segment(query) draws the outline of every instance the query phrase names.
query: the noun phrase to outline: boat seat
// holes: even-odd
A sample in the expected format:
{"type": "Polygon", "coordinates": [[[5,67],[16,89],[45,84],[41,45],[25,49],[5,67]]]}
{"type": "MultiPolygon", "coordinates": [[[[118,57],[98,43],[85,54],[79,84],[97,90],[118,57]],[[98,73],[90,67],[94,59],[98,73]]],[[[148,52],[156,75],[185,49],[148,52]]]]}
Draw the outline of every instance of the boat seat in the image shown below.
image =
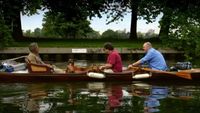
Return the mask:
{"type": "Polygon", "coordinates": [[[30,73],[53,73],[53,69],[45,65],[39,64],[31,63],[29,59],[28,59],[26,56],[25,61],[27,65],[28,71],[30,73]]]}

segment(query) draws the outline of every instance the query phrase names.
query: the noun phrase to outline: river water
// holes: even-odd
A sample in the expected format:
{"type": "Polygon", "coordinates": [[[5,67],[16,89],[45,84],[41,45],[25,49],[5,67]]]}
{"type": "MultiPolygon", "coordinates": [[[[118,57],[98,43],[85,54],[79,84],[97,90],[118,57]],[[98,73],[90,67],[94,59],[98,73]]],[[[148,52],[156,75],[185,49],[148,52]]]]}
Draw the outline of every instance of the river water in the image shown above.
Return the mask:
{"type": "Polygon", "coordinates": [[[175,84],[177,83],[157,83],[133,82],[127,83],[121,82],[76,82],[74,83],[68,82],[64,83],[0,83],[0,113],[108,113],[112,112],[119,113],[150,113],[154,112],[165,113],[199,113],[200,109],[200,85],[196,84],[188,83],[175,84]]]}

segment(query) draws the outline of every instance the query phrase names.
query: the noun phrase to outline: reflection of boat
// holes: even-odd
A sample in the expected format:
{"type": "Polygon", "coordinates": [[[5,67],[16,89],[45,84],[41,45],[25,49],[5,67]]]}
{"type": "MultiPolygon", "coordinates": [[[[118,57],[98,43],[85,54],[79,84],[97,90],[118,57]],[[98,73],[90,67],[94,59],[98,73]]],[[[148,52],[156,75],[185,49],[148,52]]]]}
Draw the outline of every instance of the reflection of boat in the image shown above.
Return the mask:
{"type": "Polygon", "coordinates": [[[168,88],[167,87],[163,87],[153,86],[151,89],[151,97],[158,99],[162,99],[167,97],[168,95],[168,88]]]}
{"type": "Polygon", "coordinates": [[[198,90],[197,87],[188,86],[184,86],[182,87],[176,87],[171,93],[171,98],[181,99],[186,100],[193,98],[194,98],[195,94],[199,94],[195,92],[199,91],[198,90]]]}
{"type": "Polygon", "coordinates": [[[134,91],[132,91],[134,96],[144,97],[145,98],[150,97],[148,98],[162,99],[168,97],[169,90],[168,87],[158,86],[152,86],[147,84],[143,84],[139,83],[141,84],[137,83],[139,84],[134,84],[132,90],[134,91]]]}

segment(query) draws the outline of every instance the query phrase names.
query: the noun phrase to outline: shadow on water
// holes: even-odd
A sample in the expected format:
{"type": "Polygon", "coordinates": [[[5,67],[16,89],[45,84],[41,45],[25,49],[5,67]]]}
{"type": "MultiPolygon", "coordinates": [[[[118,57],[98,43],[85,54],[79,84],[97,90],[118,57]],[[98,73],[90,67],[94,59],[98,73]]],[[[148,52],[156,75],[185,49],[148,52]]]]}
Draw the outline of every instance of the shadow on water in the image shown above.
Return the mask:
{"type": "Polygon", "coordinates": [[[171,84],[157,83],[157,84],[141,82],[122,83],[116,82],[77,82],[75,83],[50,83],[24,84],[20,83],[0,84],[0,112],[3,113],[150,113],[154,112],[165,113],[200,113],[200,85],[189,83],[191,84],[171,84]]]}

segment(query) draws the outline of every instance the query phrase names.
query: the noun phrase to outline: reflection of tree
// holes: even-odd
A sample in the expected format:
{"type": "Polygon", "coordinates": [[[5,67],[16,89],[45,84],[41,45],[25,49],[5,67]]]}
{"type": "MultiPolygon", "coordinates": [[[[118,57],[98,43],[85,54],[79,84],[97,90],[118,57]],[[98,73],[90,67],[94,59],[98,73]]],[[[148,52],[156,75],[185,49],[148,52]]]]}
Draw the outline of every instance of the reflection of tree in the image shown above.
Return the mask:
{"type": "MultiPolygon", "coordinates": [[[[196,91],[191,94],[192,98],[181,98],[177,97],[173,98],[167,98],[160,101],[161,105],[159,108],[162,113],[200,113],[200,91],[198,90],[194,90],[196,91]]],[[[186,93],[185,91],[184,93],[186,93]]]]}
{"type": "Polygon", "coordinates": [[[162,110],[162,113],[188,113],[186,111],[188,108],[187,103],[188,101],[187,100],[175,99],[169,98],[165,98],[167,99],[164,99],[160,101],[161,105],[159,108],[161,112],[162,110]]]}
{"type": "MultiPolygon", "coordinates": [[[[45,102],[50,103],[52,103],[52,107],[46,112],[51,113],[71,113],[74,111],[76,111],[78,113],[98,113],[107,112],[109,111],[106,111],[106,108],[108,104],[108,100],[107,91],[103,90],[91,90],[83,89],[75,90],[71,87],[67,87],[69,88],[59,89],[59,90],[56,94],[54,90],[54,95],[51,97],[45,99],[45,102]]],[[[118,107],[114,110],[115,113],[142,113],[143,105],[143,99],[136,97],[129,96],[127,97],[123,97],[121,101],[122,102],[121,106],[118,107]]],[[[114,111],[111,111],[108,112],[113,112],[114,111]]]]}
{"type": "Polygon", "coordinates": [[[20,108],[20,106],[13,105],[12,103],[5,104],[5,103],[0,102],[0,113],[23,113],[23,112],[20,108]]]}
{"type": "Polygon", "coordinates": [[[82,113],[92,113],[96,112],[97,113],[101,113],[101,109],[102,110],[106,107],[104,106],[105,104],[105,100],[97,96],[95,97],[89,97],[89,95],[78,95],[78,99],[79,101],[77,105],[77,110],[82,113]]]}
{"type": "Polygon", "coordinates": [[[197,90],[195,94],[194,92],[194,98],[191,99],[191,102],[190,100],[187,108],[188,112],[189,113],[200,113],[200,90],[198,90],[198,92],[197,90]]]}
{"type": "Polygon", "coordinates": [[[123,101],[122,107],[121,105],[119,108],[118,108],[116,113],[143,113],[143,105],[144,99],[136,96],[131,96],[133,97],[130,97],[126,98],[128,97],[123,98],[122,102],[123,101]]]}
{"type": "Polygon", "coordinates": [[[79,93],[78,93],[74,95],[72,94],[71,96],[72,91],[69,90],[71,89],[64,89],[62,92],[58,93],[54,96],[45,100],[46,102],[51,103],[53,104],[51,108],[48,112],[49,113],[57,113],[55,112],[61,113],[65,113],[67,111],[74,111],[74,110],[78,112],[85,113],[96,112],[96,113],[100,112],[103,108],[103,104],[99,103],[99,101],[102,101],[98,98],[100,97],[89,97],[89,95],[82,95],[79,93]]]}
{"type": "Polygon", "coordinates": [[[70,98],[69,94],[70,94],[68,89],[58,89],[60,90],[55,90],[54,92],[54,90],[50,93],[52,93],[52,96],[49,97],[44,100],[45,103],[50,103],[52,104],[51,108],[47,111],[45,112],[50,113],[54,113],[58,112],[61,113],[73,109],[73,104],[71,104],[66,100],[69,100],[69,96],[70,98]]]}
{"type": "Polygon", "coordinates": [[[20,85],[16,83],[17,84],[5,84],[7,85],[1,84],[0,87],[0,113],[22,113],[23,111],[21,108],[20,110],[22,102],[20,100],[20,95],[22,99],[24,97],[24,93],[26,89],[26,87],[24,85],[20,84],[20,85]],[[10,98],[8,100],[8,103],[5,99],[4,101],[4,97],[6,98],[10,98]],[[12,101],[12,103],[9,103],[9,101],[12,101]]]}

